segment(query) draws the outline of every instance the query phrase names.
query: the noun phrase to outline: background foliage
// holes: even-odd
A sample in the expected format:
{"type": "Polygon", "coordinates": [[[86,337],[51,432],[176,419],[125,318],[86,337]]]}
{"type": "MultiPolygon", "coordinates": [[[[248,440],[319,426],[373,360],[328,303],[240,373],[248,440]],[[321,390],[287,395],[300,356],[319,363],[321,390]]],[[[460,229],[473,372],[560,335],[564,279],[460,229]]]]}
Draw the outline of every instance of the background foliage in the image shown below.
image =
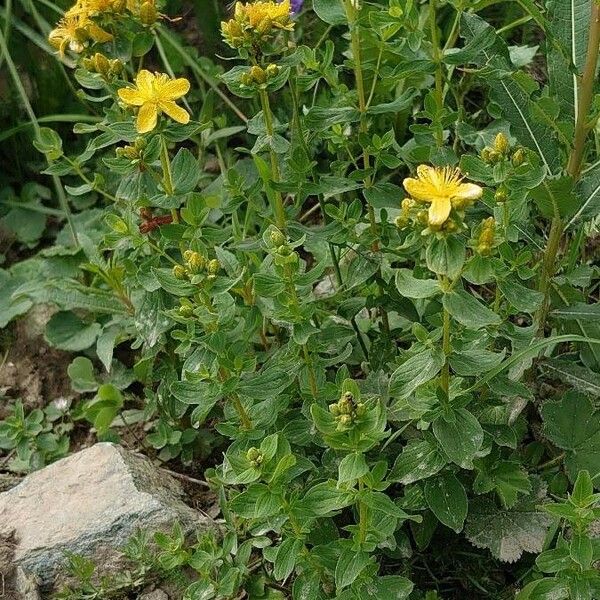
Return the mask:
{"type": "Polygon", "coordinates": [[[126,552],[137,568],[124,579],[98,582],[85,558],[70,557],[81,586],[61,592],[64,598],[120,597],[154,577],[174,577],[186,598],[341,598],[598,598],[600,546],[595,535],[600,467],[600,327],[597,219],[600,207],[597,119],[598,5],[591,0],[560,1],[312,0],[280,28],[270,21],[240,34],[235,25],[220,29],[234,9],[214,0],[171,1],[157,7],[160,14],[109,12],[93,19],[113,33],[114,40],[59,55],[46,39],[67,6],[47,0],[12,0],[1,7],[0,210],[0,321],[5,361],[14,349],[15,323],[33,307],[52,306],[43,334],[48,345],[68,353],[66,369],[77,399],[33,407],[8,395],[0,435],[7,470],[26,473],[68,453],[89,430],[96,439],[131,444],[171,468],[207,479],[219,500],[224,538],[186,541],[183,532],[133,539],[126,552]],[[118,90],[132,85],[141,68],[191,80],[191,91],[178,101],[192,116],[186,125],[160,116],[157,128],[140,136],[132,108],[119,101],[118,90]],[[457,168],[483,191],[480,199],[453,197],[451,214],[434,224],[426,201],[408,196],[403,184],[422,165],[457,168]]]}

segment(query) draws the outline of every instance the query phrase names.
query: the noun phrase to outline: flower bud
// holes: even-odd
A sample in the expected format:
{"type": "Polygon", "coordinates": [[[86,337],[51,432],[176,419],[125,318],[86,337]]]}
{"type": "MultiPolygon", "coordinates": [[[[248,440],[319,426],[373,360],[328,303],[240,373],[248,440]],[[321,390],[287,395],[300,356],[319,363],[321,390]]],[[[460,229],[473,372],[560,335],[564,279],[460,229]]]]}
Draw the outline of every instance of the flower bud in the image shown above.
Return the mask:
{"type": "Polygon", "coordinates": [[[187,272],[185,268],[181,265],[177,265],[173,267],[173,274],[177,279],[182,280],[186,279],[187,277],[187,272]]]}
{"type": "Polygon", "coordinates": [[[285,245],[286,239],[283,233],[278,229],[272,229],[269,236],[270,240],[275,247],[279,247],[285,245]]]}
{"type": "Polygon", "coordinates": [[[269,64],[266,69],[266,74],[267,78],[271,78],[276,76],[279,73],[280,69],[276,64],[269,64]]]}
{"type": "Polygon", "coordinates": [[[508,138],[503,132],[499,132],[495,138],[494,143],[494,150],[499,153],[503,155],[507,153],[510,148],[510,144],[508,138]]]}
{"type": "Polygon", "coordinates": [[[251,67],[249,72],[252,79],[254,83],[262,84],[266,82],[267,77],[265,72],[259,65],[255,65],[251,67]]]}
{"type": "Polygon", "coordinates": [[[501,186],[496,192],[494,196],[495,201],[500,204],[505,203],[508,199],[508,195],[507,191],[503,188],[501,186]]]}
{"type": "Polygon", "coordinates": [[[522,148],[518,148],[515,152],[512,157],[512,162],[513,166],[517,167],[521,165],[525,162],[526,158],[526,156],[525,152],[522,148]]]}
{"type": "Polygon", "coordinates": [[[207,269],[209,276],[213,276],[213,277],[217,275],[221,267],[220,262],[216,259],[212,259],[208,262],[207,267],[207,269]]]}
{"type": "Polygon", "coordinates": [[[180,302],[181,302],[181,306],[180,306],[178,311],[181,316],[186,317],[192,317],[193,315],[193,306],[189,300],[185,299],[181,299],[180,302]]]}
{"type": "Polygon", "coordinates": [[[206,260],[200,253],[190,250],[186,250],[183,254],[184,259],[189,269],[193,274],[197,274],[204,268],[206,264],[206,260]]]}
{"type": "Polygon", "coordinates": [[[246,454],[247,459],[253,467],[258,467],[262,463],[264,459],[264,455],[259,449],[255,447],[251,447],[246,454]]]}
{"type": "Polygon", "coordinates": [[[158,17],[158,12],[153,2],[147,1],[140,6],[139,17],[142,24],[146,26],[150,26],[154,24],[158,17]]]}

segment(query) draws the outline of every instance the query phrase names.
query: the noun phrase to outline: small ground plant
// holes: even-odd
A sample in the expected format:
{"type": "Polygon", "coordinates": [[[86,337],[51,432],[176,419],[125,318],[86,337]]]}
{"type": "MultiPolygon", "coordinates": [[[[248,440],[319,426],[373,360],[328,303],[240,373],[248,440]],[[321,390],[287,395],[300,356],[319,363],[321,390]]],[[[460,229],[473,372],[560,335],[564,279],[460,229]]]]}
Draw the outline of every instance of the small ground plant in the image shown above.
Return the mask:
{"type": "MultiPolygon", "coordinates": [[[[180,531],[157,537],[162,568],[195,574],[184,598],[409,599],[461,598],[600,599],[600,546],[593,536],[600,482],[600,320],[597,228],[600,200],[597,75],[600,40],[600,6],[597,1],[403,0],[260,0],[210,7],[206,15],[222,13],[219,51],[205,51],[186,28],[185,4],[135,0],[76,0],[47,36],[58,60],[74,69],[69,80],[92,118],[77,120],[68,139],[38,120],[1,31],[0,52],[28,116],[45,175],[57,199],[58,231],[30,230],[21,211],[43,212],[49,188],[39,186],[6,193],[5,225],[14,229],[16,243],[31,249],[44,238],[51,242],[0,273],[4,323],[42,302],[58,307],[46,328],[47,343],[78,355],[68,369],[75,390],[83,394],[71,416],[92,426],[99,439],[118,441],[124,426],[140,424],[141,445],[156,459],[203,473],[220,501],[224,537],[186,544],[180,531]]],[[[0,428],[0,444],[30,456],[37,444],[51,460],[63,448],[40,411],[28,415],[20,404],[0,428]]],[[[95,583],[91,566],[73,559],[86,584],[62,597],[97,598],[127,586],[121,582],[95,583]]],[[[203,22],[206,49],[219,44],[203,22]]],[[[147,571],[130,576],[139,587],[147,571]]]]}

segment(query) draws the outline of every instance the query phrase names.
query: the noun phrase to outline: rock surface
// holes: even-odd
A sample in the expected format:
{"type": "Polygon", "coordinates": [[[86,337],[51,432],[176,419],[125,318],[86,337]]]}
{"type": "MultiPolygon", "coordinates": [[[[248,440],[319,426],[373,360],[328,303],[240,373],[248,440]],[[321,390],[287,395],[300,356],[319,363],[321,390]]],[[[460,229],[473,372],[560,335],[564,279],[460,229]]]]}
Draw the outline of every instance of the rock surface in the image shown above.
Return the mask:
{"type": "Polygon", "coordinates": [[[38,579],[44,589],[52,587],[68,552],[86,556],[96,561],[102,574],[118,570],[123,558],[118,551],[140,527],[148,531],[169,528],[176,520],[187,529],[213,527],[212,522],[186,505],[182,500],[183,492],[179,482],[157,468],[148,460],[111,443],[99,443],[29,475],[19,485],[0,495],[0,547],[3,540],[11,540],[10,559],[2,558],[3,554],[0,548],[0,574],[19,569],[26,575],[38,579]]]}

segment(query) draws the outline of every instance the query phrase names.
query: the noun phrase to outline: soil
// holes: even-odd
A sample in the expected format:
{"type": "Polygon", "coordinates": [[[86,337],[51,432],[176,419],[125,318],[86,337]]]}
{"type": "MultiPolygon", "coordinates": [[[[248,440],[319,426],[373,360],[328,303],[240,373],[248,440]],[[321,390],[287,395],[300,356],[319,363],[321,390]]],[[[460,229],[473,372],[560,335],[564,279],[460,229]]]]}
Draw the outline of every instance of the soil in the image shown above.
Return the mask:
{"type": "MultiPolygon", "coordinates": [[[[0,396],[23,400],[26,410],[40,408],[59,398],[73,398],[75,394],[72,390],[67,372],[67,367],[73,358],[70,354],[48,346],[43,337],[43,330],[53,310],[44,306],[39,306],[30,310],[26,317],[18,320],[6,332],[0,346],[2,352],[0,362],[0,396]]],[[[9,406],[4,402],[0,407],[0,420],[6,418],[9,406]]]]}

